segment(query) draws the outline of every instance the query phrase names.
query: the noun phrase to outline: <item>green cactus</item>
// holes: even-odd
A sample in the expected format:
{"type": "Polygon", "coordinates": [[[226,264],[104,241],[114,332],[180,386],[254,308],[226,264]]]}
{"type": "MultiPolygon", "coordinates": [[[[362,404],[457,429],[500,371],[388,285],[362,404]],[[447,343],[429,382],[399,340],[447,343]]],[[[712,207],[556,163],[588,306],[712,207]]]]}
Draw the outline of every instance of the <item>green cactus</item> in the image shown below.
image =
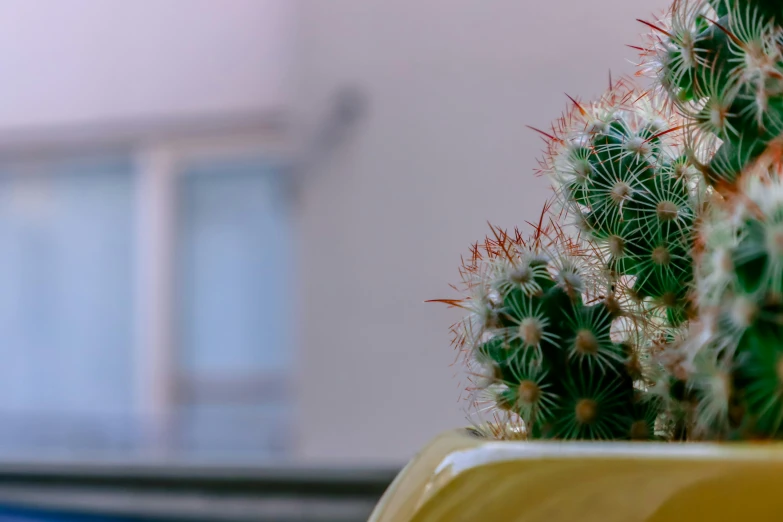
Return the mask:
{"type": "Polygon", "coordinates": [[[544,160],[540,162],[540,171],[553,179],[560,204],[596,250],[596,263],[605,267],[620,298],[620,312],[645,325],[644,335],[635,344],[652,355],[651,376],[644,387],[658,406],[660,431],[670,437],[680,437],[689,414],[689,403],[683,393],[687,373],[674,369],[678,361],[670,355],[678,351],[695,309],[692,304],[694,226],[700,214],[705,191],[699,172],[685,153],[683,130],[685,125],[663,100],[624,81],[614,85],[596,102],[581,104],[574,100],[572,109],[558,120],[546,137],[548,145],[544,160]]]}
{"type": "Polygon", "coordinates": [[[490,424],[476,424],[490,430],[496,436],[509,437],[572,439],[649,439],[653,437],[657,412],[655,403],[647,400],[639,390],[645,368],[629,342],[628,322],[619,321],[601,272],[585,261],[575,244],[565,239],[558,225],[551,223],[545,227],[540,226],[532,238],[525,241],[518,232],[514,237],[494,228],[492,238],[474,247],[471,259],[465,262],[462,270],[465,299],[444,301],[470,311],[468,316],[455,327],[457,345],[465,351],[472,379],[471,400],[479,411],[490,410],[490,424]]]}
{"type": "Polygon", "coordinates": [[[778,237],[783,245],[783,193],[780,182],[780,151],[783,116],[783,3],[771,0],[675,0],[667,19],[647,24],[653,29],[652,44],[643,52],[645,69],[651,72],[685,120],[684,145],[690,159],[713,189],[712,201],[699,229],[695,282],[695,308],[699,311],[685,336],[669,350],[667,368],[680,396],[681,415],[677,419],[687,439],[779,438],[783,433],[783,363],[779,363],[779,343],[783,330],[783,249],[777,246],[778,237]]]}
{"type": "Polygon", "coordinates": [[[692,428],[695,437],[712,439],[735,438],[783,438],[783,287],[783,185],[777,172],[771,175],[754,172],[744,174],[734,193],[715,201],[710,218],[701,227],[704,249],[700,256],[697,273],[698,302],[701,311],[699,325],[692,334],[685,364],[689,367],[688,388],[692,391],[696,409],[692,428]]]}
{"type": "Polygon", "coordinates": [[[574,100],[572,109],[556,122],[551,133],[546,133],[547,151],[540,170],[553,178],[559,201],[584,235],[598,247],[607,261],[607,268],[616,275],[618,284],[635,300],[642,303],[648,317],[661,316],[663,326],[678,327],[687,320],[693,269],[691,255],[692,231],[701,195],[698,172],[683,154],[679,142],[681,124],[674,116],[657,107],[661,105],[647,93],[638,90],[628,83],[618,82],[596,102],[581,104],[574,100]]]}
{"type": "Polygon", "coordinates": [[[783,4],[778,0],[675,0],[667,19],[645,23],[652,28],[651,44],[642,49],[644,71],[653,73],[660,89],[640,92],[628,79],[615,84],[597,101],[585,104],[572,99],[571,108],[543,135],[548,146],[539,170],[552,178],[562,217],[570,219],[580,233],[568,240],[558,220],[542,218],[530,239],[493,229],[493,236],[475,247],[462,269],[465,298],[445,302],[468,310],[468,316],[454,327],[455,344],[464,350],[471,378],[470,401],[483,416],[477,428],[499,438],[722,440],[783,437],[783,141],[783,4]]]}
{"type": "Polygon", "coordinates": [[[734,182],[742,171],[764,152],[770,144],[776,142],[783,131],[783,4],[777,0],[676,0],[672,7],[670,20],[647,24],[653,28],[652,43],[644,54],[647,69],[652,72],[688,121],[689,148],[693,159],[697,161],[708,182],[714,185],[734,182]],[[703,149],[719,145],[714,155],[704,153],[703,149]]]}

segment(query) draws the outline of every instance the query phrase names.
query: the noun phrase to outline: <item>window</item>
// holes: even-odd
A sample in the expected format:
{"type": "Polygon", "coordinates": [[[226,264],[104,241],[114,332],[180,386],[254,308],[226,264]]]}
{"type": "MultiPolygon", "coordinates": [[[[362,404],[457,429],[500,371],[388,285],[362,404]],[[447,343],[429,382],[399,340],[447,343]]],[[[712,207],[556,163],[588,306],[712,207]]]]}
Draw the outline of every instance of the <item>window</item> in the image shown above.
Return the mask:
{"type": "Polygon", "coordinates": [[[260,160],[224,161],[190,165],[178,179],[178,276],[180,360],[178,365],[181,445],[185,451],[197,453],[272,454],[281,451],[289,437],[286,392],[290,352],[280,348],[288,346],[287,334],[290,252],[286,195],[279,169],[260,160]]]}
{"type": "Polygon", "coordinates": [[[198,458],[279,458],[290,445],[290,419],[289,268],[291,261],[289,201],[283,165],[269,158],[255,139],[232,148],[201,146],[191,149],[161,143],[117,157],[86,154],[76,159],[0,163],[0,389],[0,453],[77,456],[98,454],[198,458]]]}
{"type": "Polygon", "coordinates": [[[134,204],[134,175],[127,159],[92,159],[7,165],[0,170],[0,361],[0,450],[7,452],[72,449],[77,450],[127,450],[134,444],[132,339],[133,317],[132,219],[134,204]]]}

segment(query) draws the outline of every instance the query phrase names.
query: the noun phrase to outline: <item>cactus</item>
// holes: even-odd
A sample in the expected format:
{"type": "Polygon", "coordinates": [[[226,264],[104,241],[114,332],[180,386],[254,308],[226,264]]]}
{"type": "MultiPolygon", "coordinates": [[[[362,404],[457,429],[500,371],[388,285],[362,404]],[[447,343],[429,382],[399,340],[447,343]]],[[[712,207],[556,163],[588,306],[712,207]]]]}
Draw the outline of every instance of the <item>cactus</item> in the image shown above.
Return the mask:
{"type": "Polygon", "coordinates": [[[698,233],[694,300],[699,314],[677,346],[669,348],[667,368],[679,396],[681,409],[678,421],[686,439],[779,438],[783,433],[783,365],[777,345],[783,333],[781,293],[783,289],[783,248],[778,249],[778,238],[783,246],[783,191],[781,187],[780,149],[783,121],[783,7],[780,2],[760,0],[727,0],[693,1],[676,0],[667,18],[650,24],[652,45],[643,50],[644,71],[653,75],[685,120],[683,143],[691,161],[713,188],[710,205],[698,233]]]}
{"type": "Polygon", "coordinates": [[[464,351],[469,366],[471,402],[491,418],[489,423],[476,425],[502,438],[611,439],[648,439],[653,437],[657,408],[637,389],[644,378],[641,357],[626,341],[631,330],[618,317],[602,271],[596,269],[576,242],[566,239],[559,225],[543,216],[532,237],[526,240],[518,231],[513,236],[493,227],[493,237],[473,247],[471,258],[463,263],[462,272],[464,299],[443,301],[468,311],[468,316],[454,327],[456,345],[464,351]]]}
{"type": "Polygon", "coordinates": [[[693,332],[685,363],[689,366],[688,387],[695,405],[692,429],[694,437],[710,439],[783,438],[783,325],[783,185],[779,161],[764,154],[756,161],[753,171],[745,171],[732,194],[717,196],[710,215],[701,228],[703,248],[697,266],[697,298],[701,312],[698,329],[693,332]]]}
{"type": "Polygon", "coordinates": [[[469,400],[483,416],[476,429],[501,438],[720,440],[783,438],[783,237],[783,4],[778,0],[676,0],[665,19],[645,23],[653,30],[643,51],[641,73],[653,75],[657,83],[653,91],[641,91],[627,79],[616,83],[596,102],[571,101],[568,111],[543,135],[548,148],[538,170],[551,177],[560,212],[553,218],[547,206],[530,239],[493,228],[491,237],[476,246],[462,268],[464,298],[444,301],[469,311],[466,318],[454,326],[455,344],[465,353],[471,380],[469,400]],[[578,237],[567,239],[561,218],[576,226],[578,237]]]}
{"type": "Polygon", "coordinates": [[[675,0],[668,19],[646,24],[653,28],[652,42],[643,53],[646,70],[654,75],[688,122],[688,143],[693,159],[697,161],[708,182],[713,185],[730,184],[772,144],[779,144],[783,126],[783,8],[778,0],[675,0]],[[705,146],[720,145],[715,155],[705,154],[701,150],[705,146]]]}
{"type": "Polygon", "coordinates": [[[559,201],[585,236],[601,249],[608,260],[608,269],[618,277],[617,284],[637,301],[644,301],[647,316],[663,316],[663,325],[676,328],[687,320],[693,271],[691,255],[692,231],[701,196],[698,172],[683,154],[680,145],[682,123],[650,94],[640,91],[627,81],[615,83],[597,102],[581,103],[572,99],[573,106],[553,126],[551,133],[544,133],[548,149],[538,171],[548,174],[554,181],[559,201]]]}

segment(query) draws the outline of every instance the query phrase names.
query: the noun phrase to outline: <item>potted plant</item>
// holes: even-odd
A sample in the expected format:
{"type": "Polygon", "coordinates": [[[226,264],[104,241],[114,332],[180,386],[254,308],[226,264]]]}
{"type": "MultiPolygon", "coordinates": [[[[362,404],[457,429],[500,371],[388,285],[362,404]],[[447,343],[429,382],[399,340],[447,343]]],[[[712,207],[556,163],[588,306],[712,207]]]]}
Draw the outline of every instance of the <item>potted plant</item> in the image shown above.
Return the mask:
{"type": "Polygon", "coordinates": [[[538,171],[552,178],[554,197],[527,231],[509,232],[493,227],[485,240],[474,245],[461,267],[460,297],[438,301],[463,309],[467,316],[452,328],[454,342],[469,370],[473,428],[439,437],[406,467],[381,501],[372,519],[379,522],[403,520],[622,520],[773,520],[783,510],[783,499],[773,491],[783,477],[783,450],[762,442],[783,438],[783,57],[783,5],[773,0],[677,0],[663,19],[645,23],[651,30],[641,51],[640,73],[654,77],[654,88],[641,90],[630,78],[612,83],[600,99],[583,102],[572,98],[566,112],[543,135],[547,146],[538,171]]]}

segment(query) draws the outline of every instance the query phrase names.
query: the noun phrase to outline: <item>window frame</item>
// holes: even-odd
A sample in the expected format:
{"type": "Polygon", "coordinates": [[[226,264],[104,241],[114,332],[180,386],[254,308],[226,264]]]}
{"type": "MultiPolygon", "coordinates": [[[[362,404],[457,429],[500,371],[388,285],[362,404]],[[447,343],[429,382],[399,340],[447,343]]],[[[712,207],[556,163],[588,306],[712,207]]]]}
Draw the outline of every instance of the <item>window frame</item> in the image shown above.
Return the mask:
{"type": "Polygon", "coordinates": [[[139,412],[150,416],[145,424],[153,431],[147,435],[151,457],[168,457],[176,453],[175,443],[179,438],[176,415],[179,406],[189,403],[198,394],[215,398],[228,394],[235,400],[261,390],[278,390],[291,385],[272,374],[258,374],[225,382],[211,379],[189,379],[178,367],[180,342],[177,336],[177,313],[176,238],[178,229],[177,184],[180,177],[189,175],[187,166],[194,163],[262,157],[279,166],[279,175],[290,176],[291,154],[280,137],[263,133],[232,135],[215,135],[154,141],[137,148],[135,154],[138,163],[137,226],[137,280],[139,294],[136,299],[137,340],[134,344],[139,361],[136,369],[139,412]]]}
{"type": "MultiPolygon", "coordinates": [[[[176,239],[177,229],[177,184],[179,177],[187,175],[187,165],[195,162],[262,157],[279,166],[279,174],[290,177],[285,183],[295,184],[291,140],[283,118],[277,111],[181,119],[162,118],[139,122],[119,122],[58,128],[48,127],[0,134],[0,161],[13,164],[91,155],[116,154],[126,155],[133,162],[135,183],[134,232],[135,236],[133,337],[135,411],[145,431],[137,459],[154,461],[176,457],[176,415],[178,406],[191,395],[212,388],[211,394],[231,393],[230,388],[273,390],[292,383],[281,383],[279,376],[262,374],[237,382],[223,383],[207,382],[201,383],[185,382],[178,368],[179,344],[177,337],[176,239]]],[[[291,231],[297,229],[292,211],[291,231]]],[[[288,347],[293,350],[297,342],[292,339],[288,347]]],[[[294,414],[293,424],[299,424],[294,414]]]]}

